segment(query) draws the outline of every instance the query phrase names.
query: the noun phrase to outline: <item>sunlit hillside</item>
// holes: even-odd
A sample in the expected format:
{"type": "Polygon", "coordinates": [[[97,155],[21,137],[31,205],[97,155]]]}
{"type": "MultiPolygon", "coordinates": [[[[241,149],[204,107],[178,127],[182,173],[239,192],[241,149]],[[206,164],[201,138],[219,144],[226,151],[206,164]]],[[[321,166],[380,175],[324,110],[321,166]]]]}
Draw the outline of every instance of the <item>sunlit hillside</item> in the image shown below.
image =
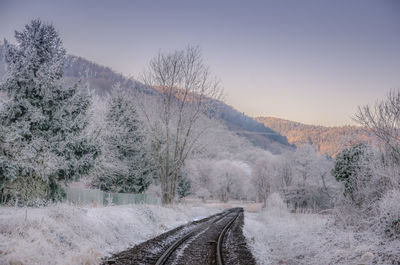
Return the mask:
{"type": "Polygon", "coordinates": [[[369,133],[363,128],[355,126],[351,126],[329,127],[313,125],[308,125],[297,122],[271,117],[257,117],[256,120],[266,126],[286,137],[289,143],[296,145],[297,147],[306,144],[311,144],[319,154],[325,154],[334,157],[346,146],[361,142],[366,143],[373,141],[373,137],[371,133],[369,133]]]}

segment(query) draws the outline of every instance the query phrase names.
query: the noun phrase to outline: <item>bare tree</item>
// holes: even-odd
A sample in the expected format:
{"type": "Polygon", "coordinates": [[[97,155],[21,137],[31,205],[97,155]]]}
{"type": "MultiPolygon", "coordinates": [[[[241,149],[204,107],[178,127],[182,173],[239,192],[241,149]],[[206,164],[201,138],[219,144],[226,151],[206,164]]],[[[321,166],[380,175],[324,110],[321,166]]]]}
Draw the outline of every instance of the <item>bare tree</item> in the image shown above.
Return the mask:
{"type": "Polygon", "coordinates": [[[374,106],[367,105],[359,108],[358,112],[354,119],[375,135],[380,145],[380,153],[378,161],[374,167],[374,172],[373,176],[379,185],[375,185],[372,190],[376,193],[382,194],[378,197],[382,197],[389,189],[400,189],[400,106],[400,89],[389,91],[386,99],[381,101],[377,101],[374,106]],[[379,188],[380,192],[376,192],[379,188]]]}
{"type": "Polygon", "coordinates": [[[360,124],[369,130],[385,145],[385,149],[388,150],[394,160],[398,163],[400,160],[400,90],[394,90],[388,93],[387,99],[379,102],[376,102],[374,106],[367,105],[358,108],[358,112],[356,115],[355,120],[360,124]]]}
{"type": "Polygon", "coordinates": [[[153,110],[157,109],[156,114],[152,114],[148,111],[144,111],[153,139],[154,159],[158,169],[159,176],[161,187],[163,204],[171,204],[175,197],[178,177],[186,159],[192,153],[196,146],[197,141],[207,128],[201,128],[198,126],[201,118],[208,110],[214,99],[218,98],[221,94],[217,80],[211,77],[208,67],[203,62],[200,49],[196,47],[189,46],[184,50],[166,54],[160,53],[151,61],[149,66],[143,76],[144,83],[156,89],[160,94],[157,104],[153,110]]]}

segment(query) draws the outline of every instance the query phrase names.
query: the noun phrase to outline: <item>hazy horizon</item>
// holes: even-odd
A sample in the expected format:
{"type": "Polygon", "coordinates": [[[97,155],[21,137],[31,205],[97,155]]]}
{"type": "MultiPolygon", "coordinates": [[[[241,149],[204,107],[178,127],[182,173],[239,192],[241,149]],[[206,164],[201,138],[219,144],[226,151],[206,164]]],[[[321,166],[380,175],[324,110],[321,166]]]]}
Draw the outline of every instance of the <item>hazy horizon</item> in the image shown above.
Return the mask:
{"type": "Polygon", "coordinates": [[[385,97],[390,89],[400,88],[400,15],[400,1],[301,1],[233,1],[219,2],[207,1],[197,2],[175,1],[162,2],[150,1],[143,2],[137,1],[14,1],[0,0],[0,37],[14,41],[13,30],[21,30],[31,19],[39,17],[44,21],[53,23],[60,34],[68,53],[83,57],[129,76],[137,78],[149,61],[160,50],[166,52],[184,48],[189,44],[202,47],[205,62],[210,66],[211,72],[220,78],[226,94],[226,103],[252,117],[269,116],[315,125],[334,126],[352,124],[351,116],[355,114],[359,105],[370,104],[385,97]]]}

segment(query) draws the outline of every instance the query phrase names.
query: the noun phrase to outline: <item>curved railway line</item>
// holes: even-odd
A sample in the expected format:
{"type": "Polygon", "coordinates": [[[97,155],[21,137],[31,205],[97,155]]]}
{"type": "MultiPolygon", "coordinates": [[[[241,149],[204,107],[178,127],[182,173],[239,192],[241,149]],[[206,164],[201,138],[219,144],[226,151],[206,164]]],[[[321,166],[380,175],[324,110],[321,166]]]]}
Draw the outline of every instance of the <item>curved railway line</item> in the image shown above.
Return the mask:
{"type": "Polygon", "coordinates": [[[244,237],[241,230],[243,223],[243,208],[233,208],[218,214],[185,225],[172,230],[153,239],[140,244],[129,250],[116,254],[102,263],[105,264],[119,264],[174,265],[188,264],[215,265],[242,264],[251,265],[256,263],[250,252],[247,248],[244,237]]]}
{"type": "Polygon", "coordinates": [[[240,212],[224,227],[218,238],[217,247],[217,264],[220,265],[224,265],[222,256],[223,240],[226,233],[228,229],[229,229],[239,216],[240,212]]]}
{"type": "MultiPolygon", "coordinates": [[[[197,234],[202,232],[203,230],[208,228],[218,222],[227,217],[231,212],[228,212],[209,224],[205,224],[197,230],[191,232],[179,239],[167,249],[167,251],[163,253],[163,254],[158,260],[155,265],[163,265],[167,264],[167,262],[172,253],[181,245],[187,240],[191,237],[196,235],[197,234]]],[[[236,220],[240,213],[241,212],[237,210],[236,214],[225,226],[221,232],[218,237],[218,241],[216,247],[216,260],[218,265],[224,265],[222,257],[222,244],[224,236],[226,232],[233,223],[236,220]]]]}

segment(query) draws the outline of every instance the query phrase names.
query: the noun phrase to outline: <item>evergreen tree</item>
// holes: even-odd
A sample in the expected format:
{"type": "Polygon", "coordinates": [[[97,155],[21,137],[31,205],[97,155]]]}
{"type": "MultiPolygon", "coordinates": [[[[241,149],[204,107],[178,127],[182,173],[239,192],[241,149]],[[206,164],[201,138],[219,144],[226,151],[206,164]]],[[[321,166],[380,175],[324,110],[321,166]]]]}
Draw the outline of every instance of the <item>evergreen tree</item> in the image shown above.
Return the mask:
{"type": "Polygon", "coordinates": [[[102,172],[98,176],[93,185],[105,191],[128,193],[143,193],[151,183],[153,172],[153,166],[145,151],[145,137],[143,131],[143,123],[139,120],[133,101],[127,93],[123,91],[118,87],[115,87],[108,101],[108,107],[105,119],[105,126],[103,134],[103,151],[102,172]]]}
{"type": "Polygon", "coordinates": [[[179,197],[179,198],[183,198],[189,195],[190,195],[191,188],[192,182],[187,176],[186,173],[182,173],[184,174],[179,175],[178,180],[177,193],[179,197]]]}
{"type": "Polygon", "coordinates": [[[43,23],[39,20],[33,20],[22,32],[15,31],[17,45],[13,45],[5,41],[5,58],[7,65],[7,73],[4,81],[1,85],[0,90],[6,92],[8,99],[0,111],[0,122],[4,129],[2,136],[0,155],[0,175],[3,194],[7,192],[12,198],[27,201],[36,198],[58,200],[62,194],[60,187],[60,182],[67,182],[87,173],[91,169],[98,152],[97,147],[82,133],[88,124],[87,111],[90,104],[90,97],[85,93],[79,92],[77,86],[69,87],[63,87],[62,82],[65,54],[61,39],[53,26],[43,23]]]}
{"type": "Polygon", "coordinates": [[[349,148],[345,148],[339,153],[335,159],[334,167],[332,171],[332,175],[336,178],[337,181],[343,182],[345,187],[344,194],[346,196],[350,196],[351,199],[354,199],[353,194],[359,184],[358,181],[358,174],[361,172],[368,171],[368,158],[367,145],[360,143],[349,148]]]}

